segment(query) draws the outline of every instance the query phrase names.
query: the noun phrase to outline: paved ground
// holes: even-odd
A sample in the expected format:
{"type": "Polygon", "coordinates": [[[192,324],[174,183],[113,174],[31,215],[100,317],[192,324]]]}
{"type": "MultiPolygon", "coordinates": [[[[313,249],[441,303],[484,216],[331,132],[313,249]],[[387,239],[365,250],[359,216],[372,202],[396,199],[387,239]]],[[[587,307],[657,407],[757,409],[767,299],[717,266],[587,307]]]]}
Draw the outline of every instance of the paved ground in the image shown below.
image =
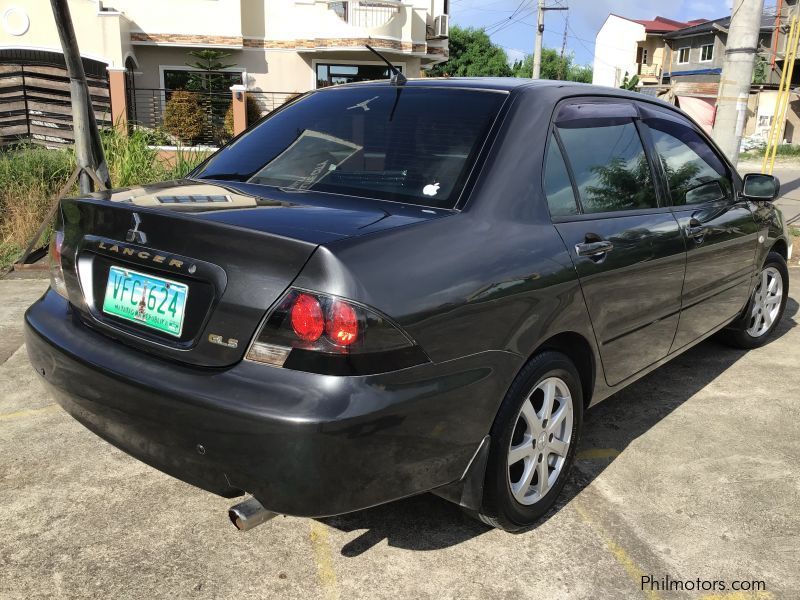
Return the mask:
{"type": "MultiPolygon", "coordinates": [[[[800,229],[800,163],[795,159],[790,160],[784,159],[776,163],[773,173],[781,181],[781,197],[775,202],[782,211],[787,222],[800,229]]],[[[761,161],[757,162],[743,162],[738,164],[738,171],[742,174],[761,171],[761,161]]]]}
{"type": "MultiPolygon", "coordinates": [[[[798,439],[800,373],[798,303],[791,299],[778,338],[762,349],[744,354],[709,340],[589,412],[577,470],[557,510],[531,531],[515,535],[490,530],[465,518],[456,508],[429,494],[349,516],[321,520],[278,518],[250,532],[237,532],[226,519],[227,502],[150,469],[96,438],[54,405],[28,365],[20,335],[22,311],[45,289],[44,281],[2,280],[0,290],[0,598],[498,598],[671,598],[744,599],[797,598],[800,591],[800,446],[798,439]],[[643,573],[658,579],[765,580],[767,592],[747,595],[644,593],[639,588],[643,573]]],[[[792,269],[794,294],[797,298],[800,269],[792,269]]]]}

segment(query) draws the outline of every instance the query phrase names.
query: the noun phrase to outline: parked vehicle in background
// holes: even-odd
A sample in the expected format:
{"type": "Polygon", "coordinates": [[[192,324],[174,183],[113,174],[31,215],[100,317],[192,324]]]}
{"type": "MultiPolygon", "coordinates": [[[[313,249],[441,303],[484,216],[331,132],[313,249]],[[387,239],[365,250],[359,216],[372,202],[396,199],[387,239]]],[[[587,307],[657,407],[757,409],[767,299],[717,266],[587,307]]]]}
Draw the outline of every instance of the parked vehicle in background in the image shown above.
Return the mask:
{"type": "Polygon", "coordinates": [[[28,355],[64,409],[98,435],[159,470],[223,496],[254,495],[231,515],[245,529],[275,513],[317,517],[349,512],[430,490],[495,526],[512,531],[527,526],[552,506],[572,466],[585,410],[718,331],[736,346],[750,348],[766,343],[780,319],[787,301],[789,245],[781,213],[772,205],[779,183],[768,175],[739,176],[699,128],[674,107],[630,92],[561,82],[496,79],[426,79],[346,85],[314,92],[275,112],[226,146],[185,180],[63,200],[52,250],[52,288],[26,312],[28,355]]]}

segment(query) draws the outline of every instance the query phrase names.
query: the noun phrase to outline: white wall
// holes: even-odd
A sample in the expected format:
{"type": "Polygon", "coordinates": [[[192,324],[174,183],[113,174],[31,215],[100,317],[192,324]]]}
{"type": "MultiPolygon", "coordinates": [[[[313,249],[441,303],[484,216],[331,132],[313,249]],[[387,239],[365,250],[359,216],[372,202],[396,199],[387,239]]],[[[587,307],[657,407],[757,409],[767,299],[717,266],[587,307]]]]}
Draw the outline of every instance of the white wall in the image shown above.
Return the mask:
{"type": "Polygon", "coordinates": [[[631,77],[636,73],[637,67],[636,61],[637,43],[646,39],[645,26],[614,15],[610,15],[596,36],[595,49],[595,56],[593,68],[593,84],[616,87],[622,83],[626,70],[631,77]]]}
{"type": "Polygon", "coordinates": [[[107,0],[103,3],[124,13],[131,23],[131,30],[152,33],[162,33],[228,36],[241,36],[241,0],[107,0]]]}

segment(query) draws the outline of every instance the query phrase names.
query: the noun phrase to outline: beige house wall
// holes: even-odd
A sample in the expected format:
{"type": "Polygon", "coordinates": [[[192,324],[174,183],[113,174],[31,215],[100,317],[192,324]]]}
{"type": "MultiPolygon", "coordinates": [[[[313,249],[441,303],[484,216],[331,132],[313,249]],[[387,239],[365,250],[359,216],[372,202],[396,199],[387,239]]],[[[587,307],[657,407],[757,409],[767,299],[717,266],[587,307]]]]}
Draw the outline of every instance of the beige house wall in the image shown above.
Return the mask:
{"type": "Polygon", "coordinates": [[[646,64],[659,64],[655,62],[656,51],[662,49],[663,45],[663,41],[661,37],[648,35],[646,39],[638,44],[641,48],[647,49],[647,59],[646,64]]]}
{"type": "Polygon", "coordinates": [[[217,36],[242,37],[242,18],[241,9],[242,5],[252,5],[265,4],[264,0],[110,0],[105,3],[124,13],[131,23],[131,30],[152,33],[190,34],[217,36]]]}
{"type": "MultiPolygon", "coordinates": [[[[304,92],[316,87],[315,63],[320,62],[371,64],[384,64],[368,51],[335,51],[300,53],[289,50],[248,49],[228,51],[230,56],[223,61],[237,65],[228,70],[243,72],[243,82],[249,90],[268,92],[304,92]]],[[[140,89],[164,87],[162,74],[165,69],[176,68],[188,68],[186,63],[195,61],[188,53],[192,48],[145,46],[136,47],[137,68],[136,87],[140,89]]],[[[420,71],[420,61],[418,57],[392,56],[393,63],[400,65],[409,76],[416,77],[420,71]]]]}
{"type": "MultiPolygon", "coordinates": [[[[104,62],[111,68],[123,68],[126,55],[131,51],[127,22],[123,16],[114,12],[100,12],[98,4],[95,0],[73,0],[69,4],[76,35],[79,41],[82,56],[104,62]]],[[[0,0],[0,49],[9,48],[47,51],[61,53],[62,50],[49,3],[44,0],[0,0]]]]}

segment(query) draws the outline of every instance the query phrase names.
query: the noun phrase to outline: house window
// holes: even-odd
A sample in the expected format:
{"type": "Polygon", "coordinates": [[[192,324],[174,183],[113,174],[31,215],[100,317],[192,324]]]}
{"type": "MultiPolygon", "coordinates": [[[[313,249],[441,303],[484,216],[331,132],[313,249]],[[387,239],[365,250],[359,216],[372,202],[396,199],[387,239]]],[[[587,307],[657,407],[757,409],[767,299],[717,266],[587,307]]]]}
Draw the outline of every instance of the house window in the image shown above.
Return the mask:
{"type": "MultiPolygon", "coordinates": [[[[321,88],[339,84],[382,79],[389,79],[391,75],[387,67],[382,65],[333,64],[324,64],[320,63],[316,65],[317,84],[317,88],[321,88]]],[[[401,72],[404,70],[401,66],[395,65],[401,72]]]]}
{"type": "Polygon", "coordinates": [[[712,44],[701,45],[701,62],[708,62],[712,61],[713,57],[713,51],[714,45],[712,44]]]}
{"type": "Polygon", "coordinates": [[[689,58],[690,48],[688,47],[682,47],[678,49],[678,61],[677,59],[678,64],[685,64],[689,62],[689,58]]]}
{"type": "Polygon", "coordinates": [[[231,85],[243,83],[242,73],[238,71],[203,71],[191,69],[163,69],[163,85],[166,90],[171,91],[178,90],[224,92],[229,92],[231,85]]]}
{"type": "Polygon", "coordinates": [[[642,57],[641,64],[648,64],[648,50],[647,48],[643,48],[642,53],[642,57]]]}

